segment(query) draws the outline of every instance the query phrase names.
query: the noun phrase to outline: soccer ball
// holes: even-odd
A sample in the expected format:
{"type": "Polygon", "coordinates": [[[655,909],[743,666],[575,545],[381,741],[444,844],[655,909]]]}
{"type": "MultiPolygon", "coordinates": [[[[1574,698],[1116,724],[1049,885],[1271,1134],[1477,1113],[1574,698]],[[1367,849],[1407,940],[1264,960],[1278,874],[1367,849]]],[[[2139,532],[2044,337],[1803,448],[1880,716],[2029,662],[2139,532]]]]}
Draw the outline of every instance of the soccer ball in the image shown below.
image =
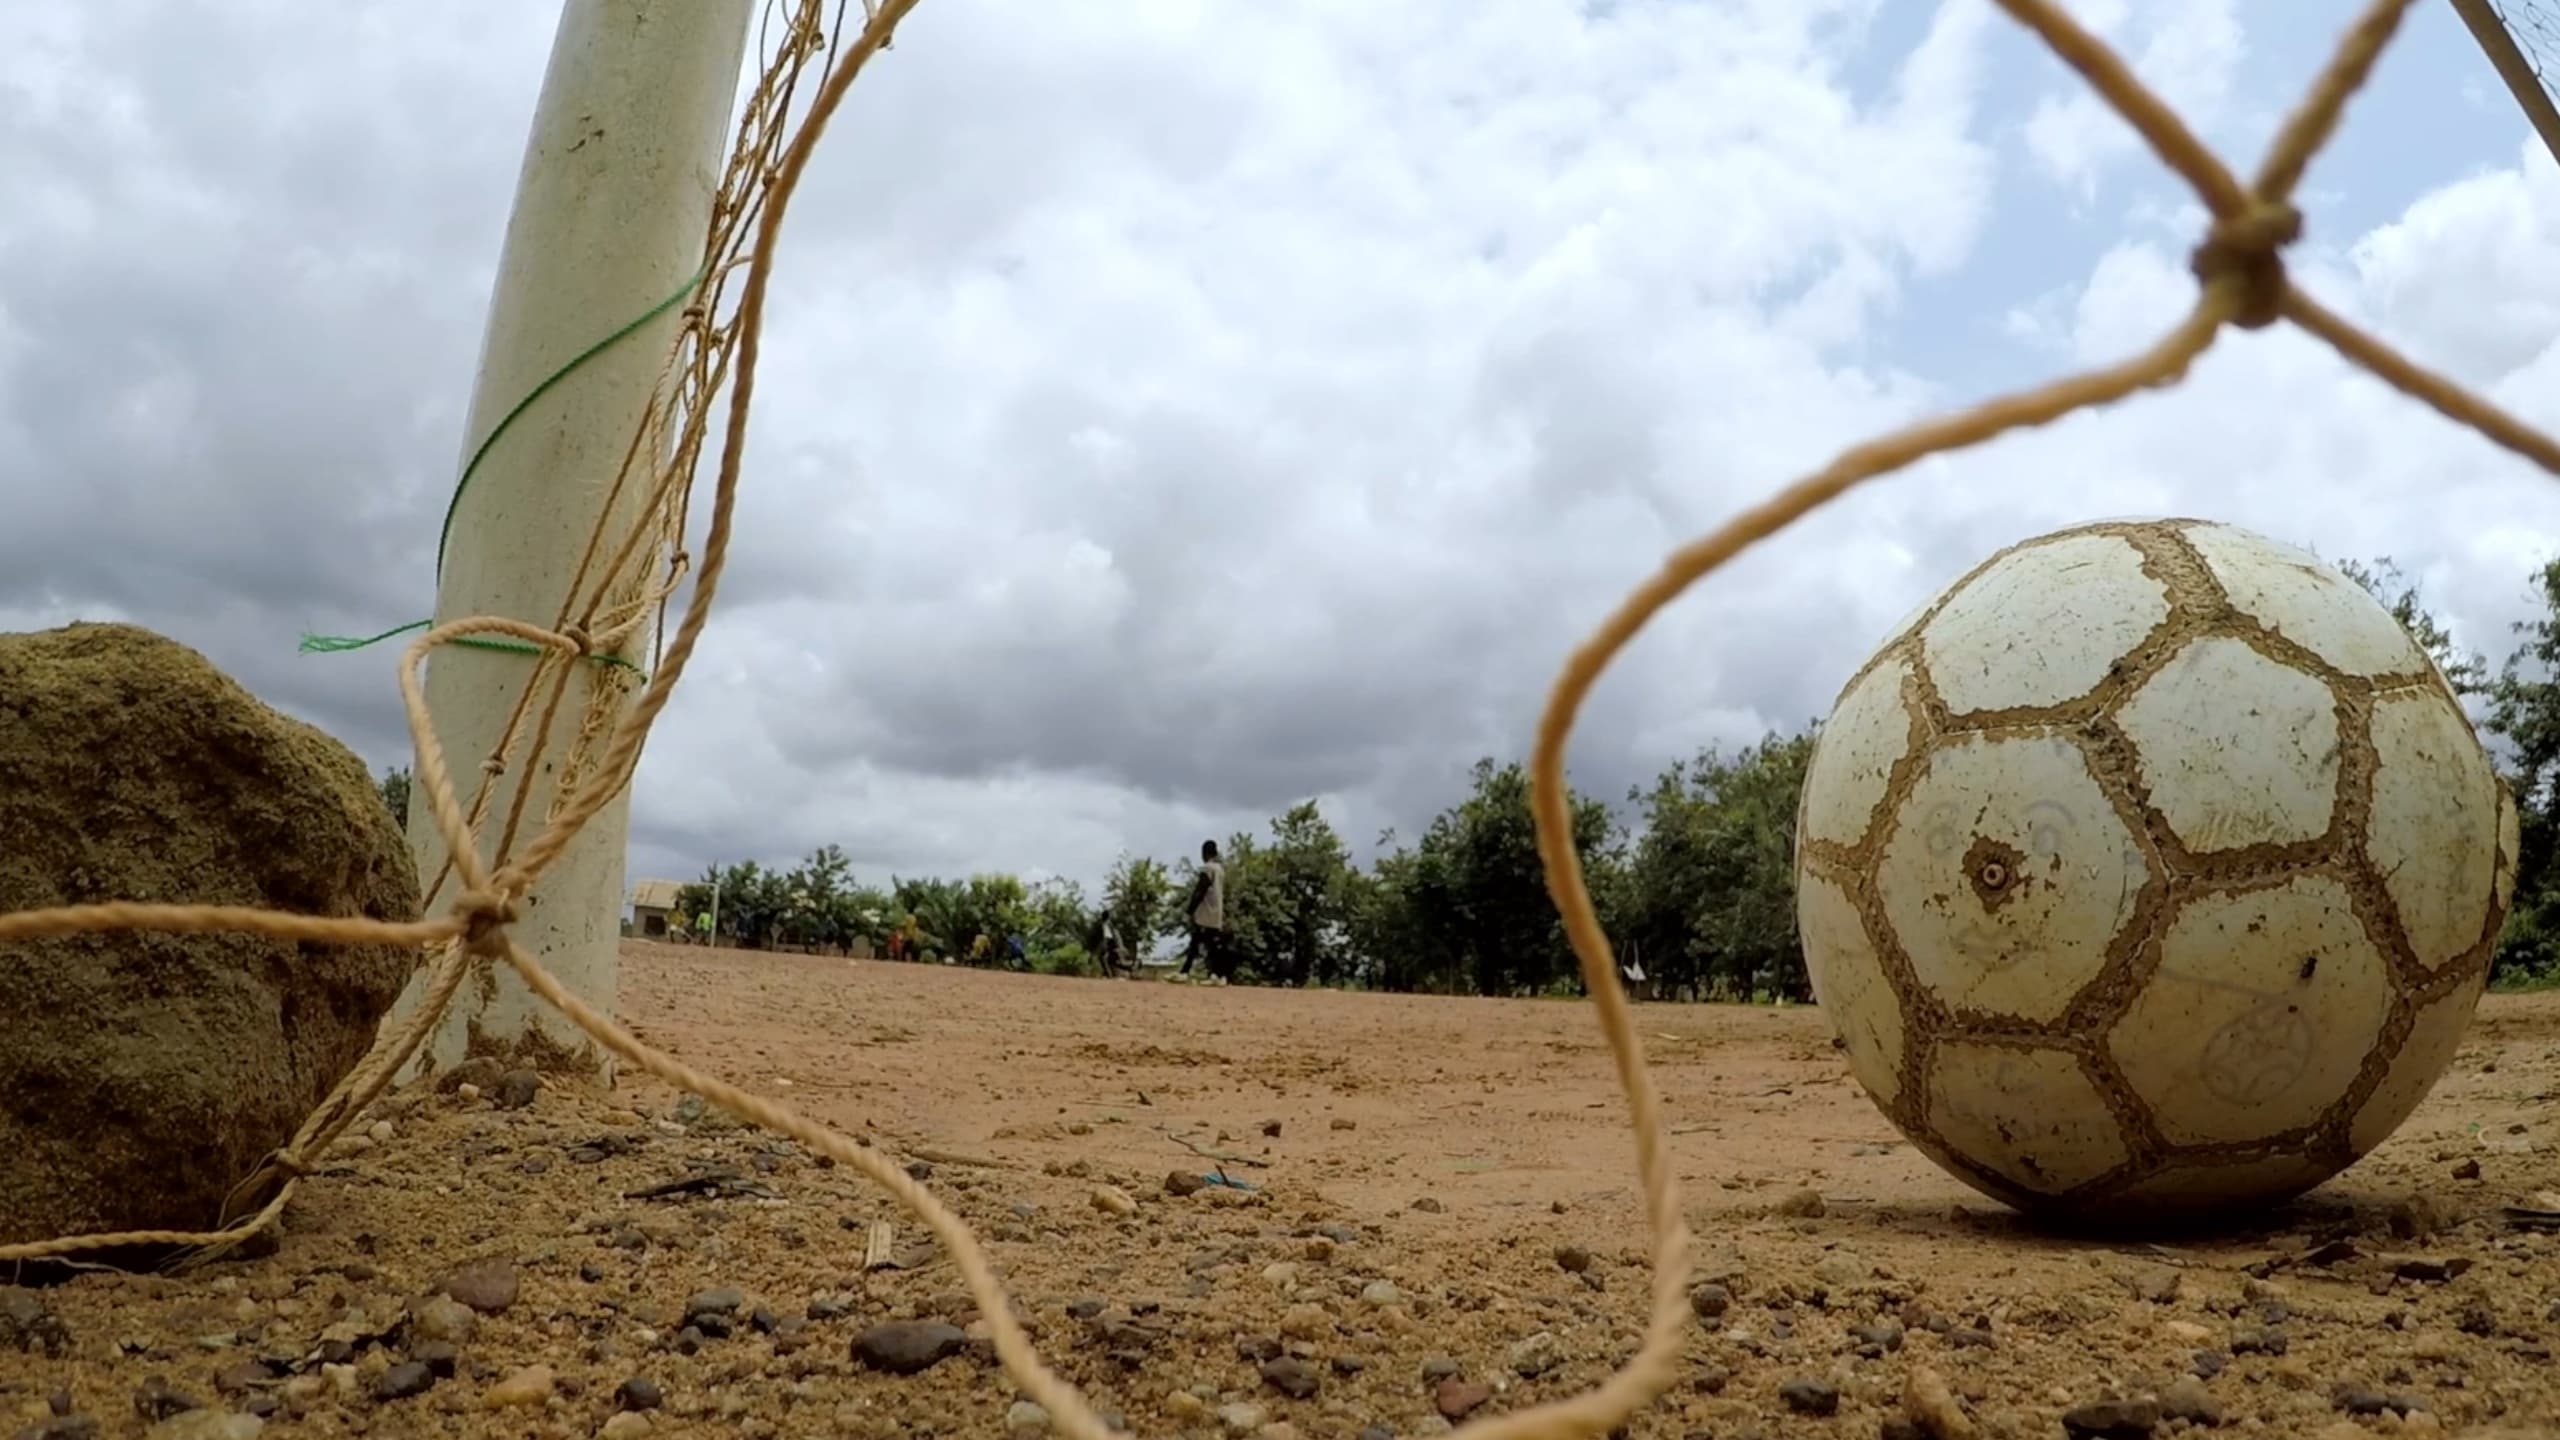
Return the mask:
{"type": "Polygon", "coordinates": [[[1862,1086],[1914,1146],[1970,1186],[2022,1210],[2090,1219],[2187,1214],[2280,1201],[2319,1185],[2380,1143],[2414,1110],[2450,1061],[2479,999],[2512,890],[2518,814],[2443,675],[2385,608],[2315,556],[2226,524],[2166,520],[2080,525],[1994,554],[1912,616],[1845,686],[1815,744],[1797,816],[1798,921],[1813,987],[1862,1086]]]}

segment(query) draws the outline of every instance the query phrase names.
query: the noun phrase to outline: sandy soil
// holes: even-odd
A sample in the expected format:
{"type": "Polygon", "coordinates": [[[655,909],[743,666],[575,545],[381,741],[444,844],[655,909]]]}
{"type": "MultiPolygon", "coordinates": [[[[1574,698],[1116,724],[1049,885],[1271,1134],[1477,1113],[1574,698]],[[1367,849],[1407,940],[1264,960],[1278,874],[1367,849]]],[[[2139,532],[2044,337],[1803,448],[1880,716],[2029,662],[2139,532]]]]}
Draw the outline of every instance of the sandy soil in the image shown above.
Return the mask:
{"type": "MultiPolygon", "coordinates": [[[[1585,1006],[1074,981],[632,944],[624,1006],[645,1038],[909,1158],[982,1234],[1051,1363],[1141,1435],[1412,1436],[1587,1387],[1634,1346],[1648,1282],[1629,1142],[1594,1021],[1585,1006]],[[1253,1187],[1172,1192],[1212,1172],[1253,1187]],[[1101,1184],[1135,1199],[1127,1215],[1096,1205],[1101,1184]]],[[[1851,1081],[1815,1012],[1642,1006],[1704,1265],[1681,1383],[1628,1428],[1643,1437],[2179,1435],[2560,1435],[2560,1237],[2521,1226],[2502,1208],[2560,1188],[2550,1102],[2560,1090],[2560,997],[2493,998],[2436,1094],[2381,1152],[2250,1234],[2113,1244],[2034,1233],[1901,1145],[1851,1081]],[[1950,1401],[1913,1405],[1913,1377],[1943,1381],[1950,1401]]],[[[411,1091],[304,1192],[276,1252],[177,1278],[89,1275],[47,1290],[0,1290],[0,1435],[246,1437],[260,1415],[275,1434],[511,1436],[1035,1434],[1042,1421],[994,1367],[956,1272],[886,1200],[850,1176],[648,1083],[513,1096],[488,1073],[482,1093],[411,1091]],[[866,1232],[895,1221],[892,1265],[864,1270],[866,1232]],[[894,1374],[901,1341],[926,1368],[894,1374]]]]}

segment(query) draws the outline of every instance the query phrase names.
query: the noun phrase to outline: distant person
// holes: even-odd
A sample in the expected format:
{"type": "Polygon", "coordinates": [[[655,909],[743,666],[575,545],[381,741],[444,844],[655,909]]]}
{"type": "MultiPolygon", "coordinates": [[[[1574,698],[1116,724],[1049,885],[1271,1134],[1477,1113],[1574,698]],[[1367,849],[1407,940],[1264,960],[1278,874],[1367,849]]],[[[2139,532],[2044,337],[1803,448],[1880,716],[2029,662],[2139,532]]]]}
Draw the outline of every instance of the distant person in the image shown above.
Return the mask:
{"type": "Polygon", "coordinates": [[[1102,919],[1099,946],[1099,959],[1104,974],[1112,978],[1128,979],[1131,968],[1114,920],[1107,913],[1102,919]]]}
{"type": "Polygon", "coordinates": [[[1204,840],[1195,882],[1186,904],[1188,937],[1179,975],[1188,979],[1194,960],[1206,959],[1204,969],[1209,977],[1222,982],[1228,978],[1225,957],[1226,929],[1224,899],[1224,870],[1215,840],[1204,840]]]}

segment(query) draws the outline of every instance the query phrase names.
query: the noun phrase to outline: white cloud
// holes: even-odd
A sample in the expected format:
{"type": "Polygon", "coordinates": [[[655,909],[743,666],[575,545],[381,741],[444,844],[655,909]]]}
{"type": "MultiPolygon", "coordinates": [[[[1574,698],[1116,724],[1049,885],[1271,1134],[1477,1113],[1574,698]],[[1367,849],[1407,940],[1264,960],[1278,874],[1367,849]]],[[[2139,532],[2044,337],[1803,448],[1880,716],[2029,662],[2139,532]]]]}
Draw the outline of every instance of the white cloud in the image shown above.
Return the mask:
{"type": "MultiPolygon", "coordinates": [[[[1095,878],[1122,847],[1168,856],[1315,794],[1356,844],[1446,805],[1478,753],[1519,754],[1561,657],[1666,551],[1862,438],[1964,399],[1941,364],[2109,362],[2149,342],[2191,302],[2192,211],[2156,201],[2029,274],[1983,257],[2050,206],[2050,187],[2000,172],[1996,143],[2066,81],[1989,66],[2001,20],[1980,0],[1948,0],[1879,71],[1837,51],[1871,5],[1502,2],[1267,9],[929,0],[854,93],[798,201],[778,274],[732,576],[700,658],[646,752],[635,808],[635,874],[843,842],[869,874],[1003,868],[1095,878]],[[2007,322],[1952,339],[1923,332],[1948,299],[2007,322]]],[[[173,633],[386,763],[402,753],[390,651],[296,659],[301,628],[367,632],[421,615],[492,263],[548,36],[544,18],[507,0],[427,8],[97,4],[0,12],[0,434],[13,529],[0,533],[0,623],[119,612],[173,633]]],[[[2499,650],[2530,569],[2560,538],[2560,492],[2292,335],[2226,336],[2186,387],[1925,467],[1848,498],[1714,577],[1649,630],[1603,683],[1576,739],[1577,774],[1609,796],[1681,752],[1810,718],[1890,621],[1991,548],[2034,531],[2116,512],[2208,512],[2340,555],[2395,554],[2463,634],[2499,650]]],[[[2333,304],[2547,421],[2559,300],[2548,165],[2443,181],[2385,227],[2301,258],[2303,280],[2333,304]]],[[[2234,78],[2250,51],[2227,3],[2086,6],[2180,102],[2243,125],[2234,78]]],[[[2016,164],[2082,186],[2130,152],[2063,102],[2016,164]]]]}

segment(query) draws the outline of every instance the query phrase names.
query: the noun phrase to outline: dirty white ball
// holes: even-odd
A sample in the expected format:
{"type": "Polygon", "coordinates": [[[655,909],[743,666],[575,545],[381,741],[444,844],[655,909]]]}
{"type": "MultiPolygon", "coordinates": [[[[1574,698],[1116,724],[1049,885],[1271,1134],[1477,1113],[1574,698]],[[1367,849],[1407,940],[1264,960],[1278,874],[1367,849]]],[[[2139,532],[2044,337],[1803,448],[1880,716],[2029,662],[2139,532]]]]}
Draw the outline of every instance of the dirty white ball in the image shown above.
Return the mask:
{"type": "Polygon", "coordinates": [[[2513,884],[2517,812],[2442,675],[2385,608],[2317,557],[2225,524],[2172,520],[2084,525],[1997,553],[1914,615],[1851,679],[1819,734],[1798,812],[1798,919],[1813,984],[1862,1086],[1913,1144],[1967,1184],[2022,1209],[2092,1218],[2169,1215],[2281,1200],[2318,1185],[2384,1140],[2418,1104],[2449,1062],[2481,994],[2513,884]]]}

